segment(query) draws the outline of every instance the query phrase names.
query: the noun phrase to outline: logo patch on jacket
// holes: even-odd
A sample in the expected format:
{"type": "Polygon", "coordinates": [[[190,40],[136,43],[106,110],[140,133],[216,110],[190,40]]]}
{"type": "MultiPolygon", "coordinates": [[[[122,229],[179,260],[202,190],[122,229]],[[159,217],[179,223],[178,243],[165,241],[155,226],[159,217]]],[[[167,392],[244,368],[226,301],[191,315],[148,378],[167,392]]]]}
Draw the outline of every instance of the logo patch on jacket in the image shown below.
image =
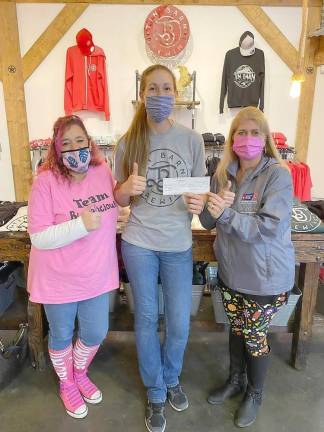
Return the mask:
{"type": "Polygon", "coordinates": [[[239,209],[240,213],[243,213],[254,214],[257,212],[258,208],[257,195],[254,191],[250,193],[245,193],[243,194],[239,205],[239,209]]]}
{"type": "Polygon", "coordinates": [[[91,72],[96,72],[97,68],[96,64],[89,64],[88,69],[89,74],[91,72]]]}
{"type": "Polygon", "coordinates": [[[242,201],[256,201],[257,199],[257,194],[252,192],[250,193],[244,193],[242,196],[242,201]]]}

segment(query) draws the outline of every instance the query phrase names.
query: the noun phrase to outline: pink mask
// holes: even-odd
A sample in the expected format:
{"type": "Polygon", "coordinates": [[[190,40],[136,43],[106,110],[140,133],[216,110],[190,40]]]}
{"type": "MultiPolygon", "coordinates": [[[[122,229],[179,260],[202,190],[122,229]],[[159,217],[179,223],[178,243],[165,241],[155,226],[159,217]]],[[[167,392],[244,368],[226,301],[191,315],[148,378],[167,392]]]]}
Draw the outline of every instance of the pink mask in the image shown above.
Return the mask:
{"type": "Polygon", "coordinates": [[[261,137],[251,136],[237,136],[234,140],[233,146],[233,150],[240,159],[245,160],[251,160],[260,156],[263,150],[264,146],[264,142],[261,137]]]}

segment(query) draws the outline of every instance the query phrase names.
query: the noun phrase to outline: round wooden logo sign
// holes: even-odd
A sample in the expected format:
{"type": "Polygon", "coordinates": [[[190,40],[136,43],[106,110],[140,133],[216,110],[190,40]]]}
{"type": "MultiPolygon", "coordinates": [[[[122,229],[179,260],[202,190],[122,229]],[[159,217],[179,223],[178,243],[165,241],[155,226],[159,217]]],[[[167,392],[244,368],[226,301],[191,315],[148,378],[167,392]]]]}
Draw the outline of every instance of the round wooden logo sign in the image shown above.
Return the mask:
{"type": "Polygon", "coordinates": [[[189,23],[184,13],[177,8],[171,5],[161,5],[153,10],[148,16],[144,25],[144,34],[145,40],[148,46],[153,53],[161,57],[173,57],[179,54],[186,47],[190,34],[190,30],[189,23]]]}

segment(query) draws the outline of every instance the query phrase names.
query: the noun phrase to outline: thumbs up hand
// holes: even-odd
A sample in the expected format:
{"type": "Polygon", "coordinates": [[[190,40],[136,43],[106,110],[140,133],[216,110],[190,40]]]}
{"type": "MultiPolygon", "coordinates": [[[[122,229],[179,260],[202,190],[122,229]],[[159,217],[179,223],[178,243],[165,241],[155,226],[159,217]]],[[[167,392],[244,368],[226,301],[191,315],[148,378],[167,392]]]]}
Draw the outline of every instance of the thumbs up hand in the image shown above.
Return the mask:
{"type": "Polygon", "coordinates": [[[226,188],[225,186],[224,190],[229,191],[230,191],[231,186],[232,184],[230,180],[228,180],[227,183],[226,188]]]}
{"type": "Polygon", "coordinates": [[[137,176],[138,176],[138,165],[135,161],[133,164],[133,168],[132,175],[137,176]]]}
{"type": "Polygon", "coordinates": [[[87,206],[84,211],[80,214],[80,216],[87,231],[90,232],[100,228],[101,224],[101,214],[95,210],[96,209],[92,206],[87,206]]]}
{"type": "Polygon", "coordinates": [[[146,178],[138,175],[138,165],[135,161],[133,164],[133,168],[132,173],[128,178],[124,184],[123,183],[124,192],[130,196],[135,196],[140,195],[145,191],[146,185],[146,178]]]}
{"type": "Polygon", "coordinates": [[[225,207],[231,207],[234,201],[235,197],[235,193],[231,192],[230,189],[232,185],[231,181],[229,180],[228,180],[226,185],[218,194],[225,202],[225,207]]]}

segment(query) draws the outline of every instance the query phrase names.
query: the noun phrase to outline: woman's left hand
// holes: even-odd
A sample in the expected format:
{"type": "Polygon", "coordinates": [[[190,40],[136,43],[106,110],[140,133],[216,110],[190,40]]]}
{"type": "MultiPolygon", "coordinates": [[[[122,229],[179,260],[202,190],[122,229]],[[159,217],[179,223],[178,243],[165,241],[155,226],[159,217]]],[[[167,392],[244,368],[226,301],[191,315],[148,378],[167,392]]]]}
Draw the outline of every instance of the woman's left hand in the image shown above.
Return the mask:
{"type": "Polygon", "coordinates": [[[218,219],[222,214],[225,208],[228,207],[227,203],[223,198],[216,194],[211,192],[210,192],[206,195],[208,196],[207,207],[209,212],[213,218],[218,219]]]}
{"type": "Polygon", "coordinates": [[[206,200],[206,195],[194,194],[190,193],[186,193],[182,195],[187,206],[188,212],[199,215],[202,211],[204,207],[206,200]]]}
{"type": "Polygon", "coordinates": [[[219,192],[218,194],[226,203],[226,207],[230,207],[233,205],[235,198],[235,193],[230,191],[231,185],[231,181],[228,180],[226,187],[219,192]]]}

